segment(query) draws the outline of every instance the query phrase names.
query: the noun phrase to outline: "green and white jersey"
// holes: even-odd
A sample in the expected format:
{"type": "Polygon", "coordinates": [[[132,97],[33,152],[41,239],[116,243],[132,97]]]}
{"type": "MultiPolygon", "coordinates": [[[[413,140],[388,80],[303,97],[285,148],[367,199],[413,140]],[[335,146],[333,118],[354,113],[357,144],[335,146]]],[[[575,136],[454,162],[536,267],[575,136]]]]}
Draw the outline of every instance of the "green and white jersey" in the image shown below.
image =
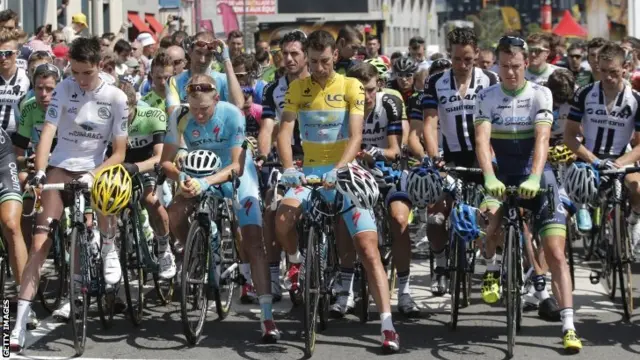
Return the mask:
{"type": "Polygon", "coordinates": [[[163,111],[163,112],[167,112],[166,111],[165,99],[157,94],[154,90],[151,90],[144,96],[140,99],[143,101],[151,107],[159,109],[163,111]]]}
{"type": "MultiPolygon", "coordinates": [[[[41,132],[45,122],[45,110],[43,109],[37,104],[35,96],[23,101],[17,114],[18,126],[18,130],[12,138],[14,145],[26,150],[28,149],[31,143],[31,149],[35,150],[39,141],[41,132]]],[[[55,146],[55,141],[53,145],[55,146]]]]}
{"type": "Polygon", "coordinates": [[[125,162],[132,163],[144,161],[153,156],[153,147],[157,144],[162,144],[167,130],[167,121],[164,111],[151,107],[143,107],[139,106],[135,108],[135,114],[133,120],[129,126],[128,141],[128,148],[126,153],[125,162]]]}
{"type": "Polygon", "coordinates": [[[525,72],[525,79],[531,82],[535,83],[539,85],[545,85],[548,80],[550,76],[558,67],[552,64],[547,64],[543,70],[540,73],[534,72],[529,67],[525,72]]]}

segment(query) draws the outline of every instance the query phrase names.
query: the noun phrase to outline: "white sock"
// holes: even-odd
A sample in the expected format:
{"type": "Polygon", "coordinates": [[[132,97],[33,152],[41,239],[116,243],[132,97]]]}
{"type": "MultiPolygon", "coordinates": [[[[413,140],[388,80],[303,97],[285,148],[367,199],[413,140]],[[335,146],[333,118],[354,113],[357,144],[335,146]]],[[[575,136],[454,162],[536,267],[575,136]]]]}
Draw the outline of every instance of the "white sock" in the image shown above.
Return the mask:
{"type": "Polygon", "coordinates": [[[26,325],[31,308],[31,301],[20,299],[18,299],[15,329],[24,329],[26,325]]]}
{"type": "Polygon", "coordinates": [[[107,254],[108,254],[113,251],[116,251],[115,246],[115,242],[116,236],[108,237],[110,236],[103,234],[99,234],[102,239],[102,244],[101,253],[104,258],[107,254]]]}
{"type": "Polygon", "coordinates": [[[546,289],[542,290],[544,291],[536,291],[535,296],[538,300],[543,301],[551,297],[550,296],[550,295],[546,289]]]}
{"type": "Polygon", "coordinates": [[[241,263],[240,266],[240,272],[243,276],[247,282],[247,283],[252,284],[251,271],[250,264],[248,263],[241,263]]]}
{"type": "MultiPolygon", "coordinates": [[[[400,273],[397,274],[398,284],[398,295],[407,294],[411,293],[410,292],[410,285],[409,287],[410,279],[410,273],[411,272],[407,271],[406,272],[400,273]]],[[[391,292],[394,289],[390,289],[391,292]]]]}
{"type": "Polygon", "coordinates": [[[574,330],[575,332],[575,327],[573,321],[574,316],[574,312],[573,308],[565,308],[560,311],[562,323],[562,331],[563,333],[567,331],[568,330],[574,330]]]}
{"type": "Polygon", "coordinates": [[[276,290],[280,291],[280,263],[278,262],[274,262],[269,264],[270,270],[270,275],[272,292],[276,290]]]}
{"type": "Polygon", "coordinates": [[[491,272],[500,271],[500,264],[497,263],[497,257],[495,253],[491,258],[487,258],[483,256],[484,259],[486,264],[486,270],[487,272],[491,272]]]}
{"type": "Polygon", "coordinates": [[[443,249],[442,251],[438,253],[434,253],[436,267],[440,267],[445,268],[447,265],[447,260],[445,250],[443,249]]]}
{"type": "Polygon", "coordinates": [[[299,250],[296,250],[296,253],[292,255],[288,255],[289,262],[293,264],[298,264],[302,263],[303,259],[301,254],[299,250]]]}
{"type": "Polygon", "coordinates": [[[384,331],[388,330],[395,331],[393,324],[392,318],[392,314],[390,313],[382,313],[380,314],[381,324],[381,330],[384,331]]]}
{"type": "Polygon", "coordinates": [[[169,234],[167,234],[163,236],[156,236],[156,240],[158,245],[158,250],[160,253],[169,251],[170,250],[169,241],[169,234]]]}

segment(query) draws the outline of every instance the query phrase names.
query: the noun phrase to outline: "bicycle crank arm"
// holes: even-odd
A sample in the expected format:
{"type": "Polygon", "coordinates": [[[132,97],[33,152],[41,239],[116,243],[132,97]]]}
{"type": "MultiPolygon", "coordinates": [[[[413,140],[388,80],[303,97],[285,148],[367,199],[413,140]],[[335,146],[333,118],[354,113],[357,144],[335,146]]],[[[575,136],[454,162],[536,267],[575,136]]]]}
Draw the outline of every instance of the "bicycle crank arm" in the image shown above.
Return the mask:
{"type": "Polygon", "coordinates": [[[220,275],[220,279],[226,279],[229,275],[232,272],[238,267],[238,263],[236,262],[229,267],[220,275]]]}

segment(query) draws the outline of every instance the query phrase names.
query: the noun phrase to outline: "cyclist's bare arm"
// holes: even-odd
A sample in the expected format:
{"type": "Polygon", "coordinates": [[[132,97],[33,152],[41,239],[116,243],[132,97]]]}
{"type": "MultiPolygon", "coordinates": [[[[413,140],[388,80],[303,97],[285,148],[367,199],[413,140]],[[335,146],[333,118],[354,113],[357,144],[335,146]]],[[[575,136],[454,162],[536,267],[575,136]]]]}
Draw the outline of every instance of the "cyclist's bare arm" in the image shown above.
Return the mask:
{"type": "Polygon", "coordinates": [[[402,141],[402,137],[399,135],[388,135],[388,147],[385,149],[383,149],[383,154],[385,158],[392,161],[396,159],[396,157],[400,155],[401,151],[400,150],[400,145],[402,141]]]}
{"type": "MultiPolygon", "coordinates": [[[[277,139],[277,143],[278,153],[284,169],[292,168],[293,166],[292,144],[291,143],[294,131],[296,118],[297,114],[290,111],[283,111],[282,118],[279,127],[277,139]]],[[[360,129],[360,136],[362,136],[361,131],[360,129]]]]}
{"type": "Polygon", "coordinates": [[[630,152],[624,154],[615,161],[621,166],[631,165],[640,160],[640,132],[636,131],[630,143],[635,144],[630,152]]]}
{"type": "Polygon", "coordinates": [[[140,173],[148,172],[154,170],[156,164],[160,162],[164,144],[160,143],[161,144],[155,144],[153,148],[153,156],[148,159],[144,161],[136,163],[138,167],[140,173]]]}
{"type": "Polygon", "coordinates": [[[123,163],[125,158],[126,150],[128,142],[128,138],[126,135],[124,136],[113,137],[112,142],[112,152],[111,156],[104,161],[98,168],[93,171],[93,175],[97,173],[101,170],[108,167],[119,164],[123,163]]]}
{"type": "Polygon", "coordinates": [[[239,177],[242,176],[245,165],[245,160],[246,158],[244,152],[247,151],[240,146],[232,147],[231,154],[231,163],[227,166],[215,174],[210,176],[205,179],[211,185],[216,185],[224,183],[230,180],[233,172],[239,177]]]}
{"type": "Polygon", "coordinates": [[[258,137],[258,150],[260,154],[265,156],[270,153],[273,140],[273,134],[275,127],[275,123],[274,119],[270,118],[264,118],[261,122],[260,129],[258,137]]]}
{"type": "Polygon", "coordinates": [[[535,125],[535,138],[533,158],[531,172],[532,176],[533,175],[541,176],[543,172],[545,164],[547,159],[549,146],[549,141],[551,133],[551,125],[546,123],[542,124],[535,125]]]}
{"type": "Polygon", "coordinates": [[[424,112],[424,122],[423,133],[424,139],[427,155],[433,158],[439,156],[438,145],[438,109],[425,109],[424,112]]]}
{"type": "Polygon", "coordinates": [[[475,124],[475,130],[476,154],[480,168],[481,168],[485,176],[494,175],[494,170],[492,164],[492,150],[490,142],[491,132],[491,123],[487,121],[483,121],[475,124]]]}
{"type": "Polygon", "coordinates": [[[411,120],[410,125],[410,131],[409,135],[408,142],[409,149],[414,156],[420,158],[420,159],[424,158],[425,154],[425,150],[420,140],[420,135],[423,131],[423,122],[416,120],[411,120]]]}
{"type": "Polygon", "coordinates": [[[37,146],[36,153],[35,163],[35,167],[36,171],[46,171],[48,164],[49,156],[51,152],[51,147],[57,131],[57,126],[49,122],[45,122],[42,131],[40,135],[40,140],[37,146]]]}
{"type": "Polygon", "coordinates": [[[581,159],[589,163],[593,163],[597,158],[594,154],[585,147],[578,139],[578,137],[582,137],[581,124],[577,122],[573,121],[565,121],[565,129],[563,137],[564,142],[569,149],[581,159]]]}
{"type": "MultiPolygon", "coordinates": [[[[175,181],[179,181],[179,177],[180,171],[174,163],[179,147],[174,144],[170,143],[165,143],[163,147],[161,156],[160,161],[160,165],[161,165],[165,175],[169,178],[175,181]]],[[[180,135],[181,141],[183,137],[180,135]]]]}

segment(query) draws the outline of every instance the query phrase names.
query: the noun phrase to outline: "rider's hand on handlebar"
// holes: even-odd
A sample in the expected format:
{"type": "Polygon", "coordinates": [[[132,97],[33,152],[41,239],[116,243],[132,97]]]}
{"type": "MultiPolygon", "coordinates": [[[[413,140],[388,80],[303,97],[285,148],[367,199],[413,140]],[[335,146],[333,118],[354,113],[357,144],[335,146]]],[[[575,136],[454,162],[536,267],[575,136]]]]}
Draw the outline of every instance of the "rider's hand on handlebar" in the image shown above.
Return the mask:
{"type": "Polygon", "coordinates": [[[39,170],[35,175],[29,182],[29,186],[34,187],[39,187],[46,182],[46,174],[43,170],[39,170]]]}
{"type": "Polygon", "coordinates": [[[281,183],[285,185],[285,186],[296,187],[301,185],[302,181],[302,179],[304,176],[301,172],[294,168],[289,168],[284,170],[281,177],[281,183]]]}
{"type": "Polygon", "coordinates": [[[335,168],[324,174],[322,179],[324,184],[325,189],[326,188],[334,188],[337,181],[337,168],[336,170],[335,168]]]}

